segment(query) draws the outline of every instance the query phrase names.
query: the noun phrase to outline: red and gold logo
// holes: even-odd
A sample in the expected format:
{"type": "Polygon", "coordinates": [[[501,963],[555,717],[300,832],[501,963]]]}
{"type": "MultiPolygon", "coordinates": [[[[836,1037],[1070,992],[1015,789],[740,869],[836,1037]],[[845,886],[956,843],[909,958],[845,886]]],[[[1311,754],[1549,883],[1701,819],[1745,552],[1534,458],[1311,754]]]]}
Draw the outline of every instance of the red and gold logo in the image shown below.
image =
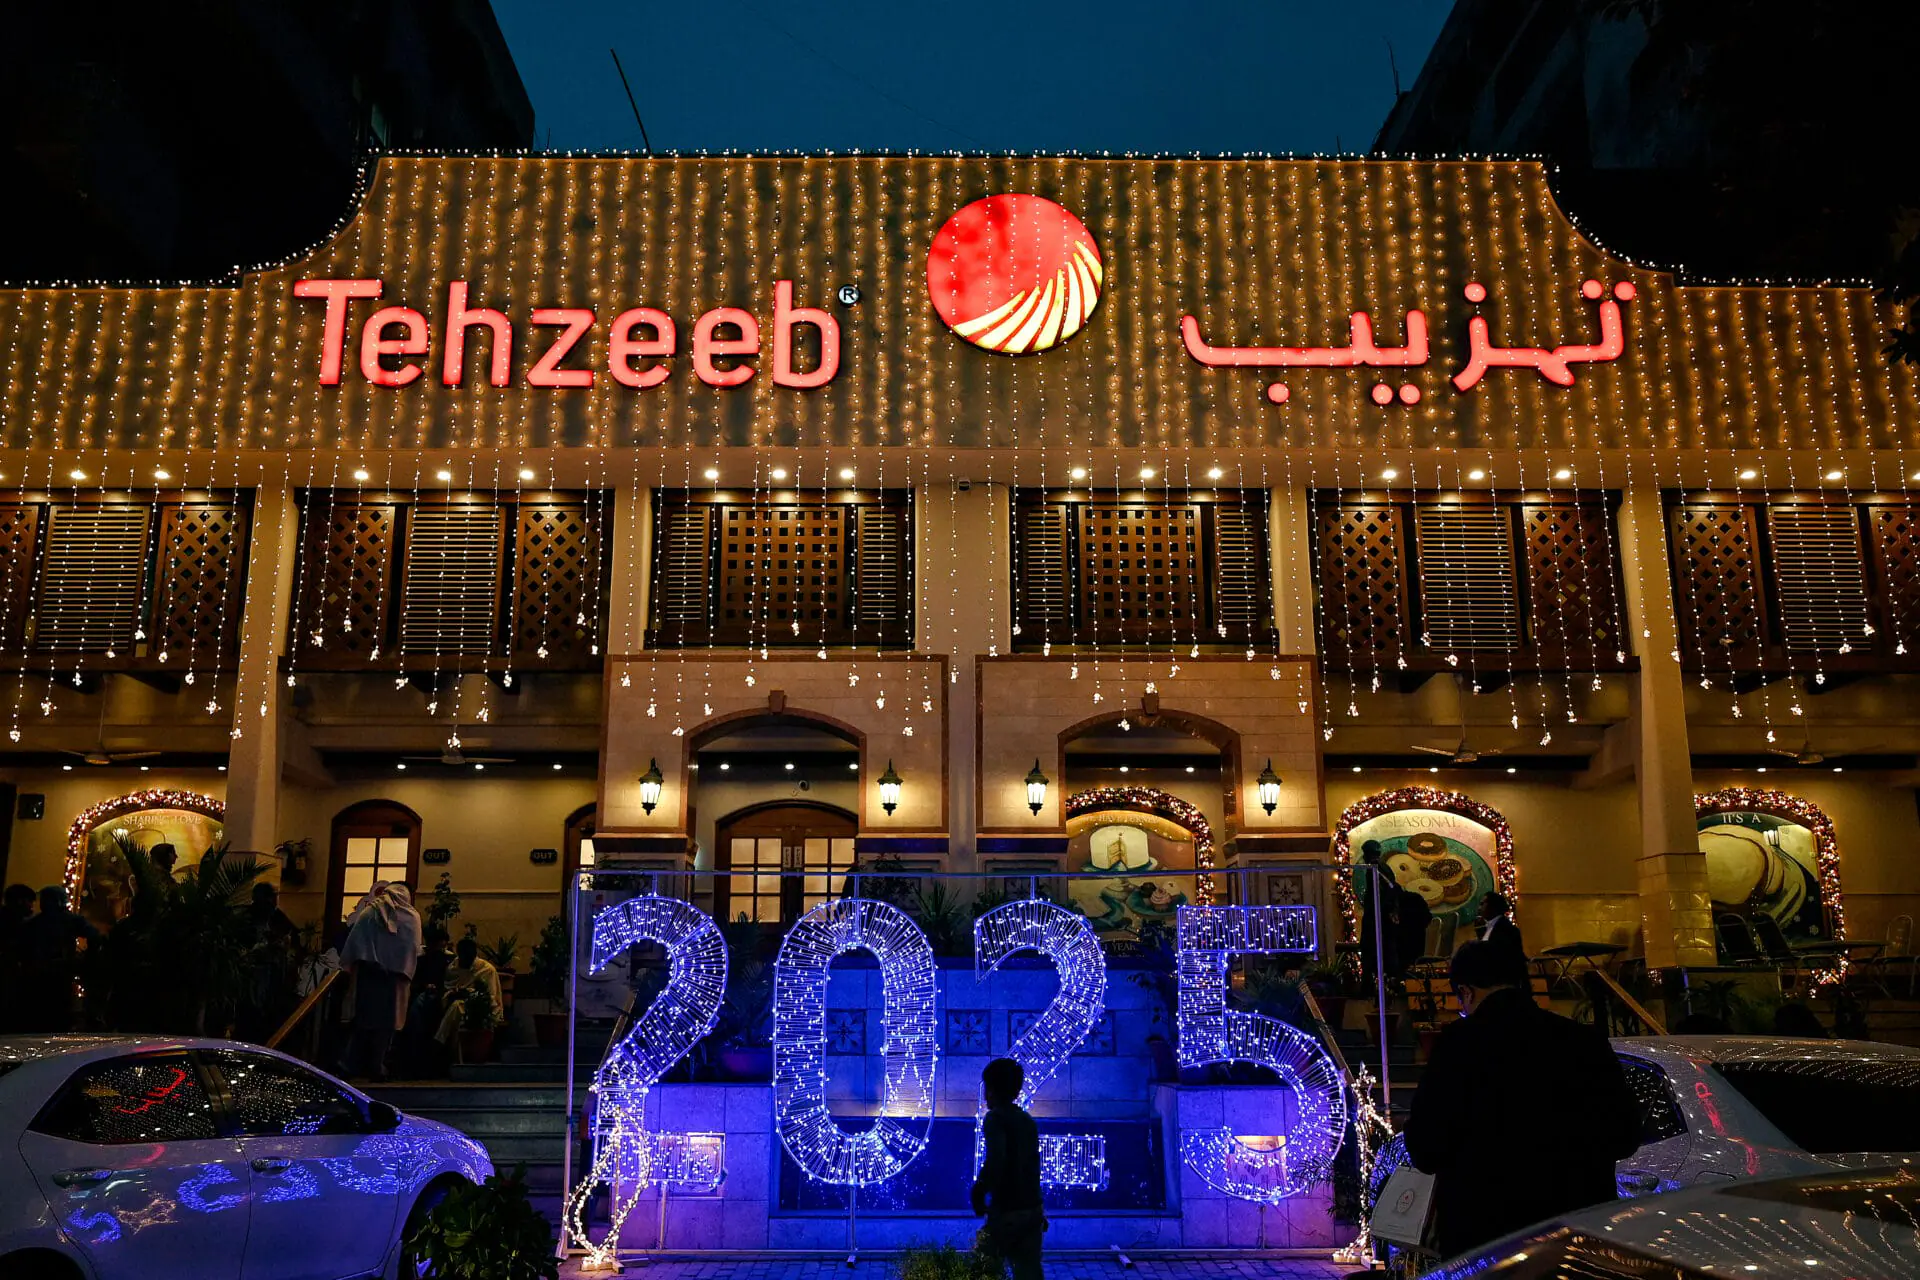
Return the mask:
{"type": "Polygon", "coordinates": [[[1080,330],[1099,300],[1104,274],[1100,254],[1087,228],[1071,213],[1051,200],[1025,193],[990,196],[970,203],[950,218],[935,236],[928,257],[928,289],[937,314],[958,336],[983,349],[1010,354],[1034,353],[1055,346],[1080,330]]]}

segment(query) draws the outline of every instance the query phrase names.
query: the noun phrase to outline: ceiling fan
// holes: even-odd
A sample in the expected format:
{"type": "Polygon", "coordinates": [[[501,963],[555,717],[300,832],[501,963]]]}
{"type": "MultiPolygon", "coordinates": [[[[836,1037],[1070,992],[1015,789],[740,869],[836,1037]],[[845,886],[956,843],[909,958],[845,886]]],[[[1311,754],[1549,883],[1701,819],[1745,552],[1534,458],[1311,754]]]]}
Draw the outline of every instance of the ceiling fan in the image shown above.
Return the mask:
{"type": "Polygon", "coordinates": [[[1465,727],[1463,725],[1459,740],[1453,748],[1447,749],[1415,744],[1410,747],[1412,751],[1446,758],[1449,763],[1459,765],[1471,765],[1484,756],[1500,755],[1503,749],[1497,748],[1482,750],[1475,750],[1468,745],[1465,727]]]}
{"type": "Polygon", "coordinates": [[[62,750],[62,754],[68,754],[91,766],[112,766],[118,764],[157,757],[164,753],[159,750],[147,750],[114,752],[107,749],[104,743],[105,707],[106,700],[103,696],[96,747],[87,751],[62,750]]]}
{"type": "Polygon", "coordinates": [[[1799,765],[1817,765],[1825,762],[1826,758],[1822,752],[1811,748],[1809,735],[1798,750],[1775,746],[1766,747],[1768,753],[1786,758],[1799,765]]]}
{"type": "Polygon", "coordinates": [[[511,757],[469,756],[463,752],[461,742],[456,732],[448,738],[446,746],[440,754],[429,756],[424,755],[403,757],[405,761],[434,762],[450,766],[502,764],[511,764],[515,762],[511,757]]]}

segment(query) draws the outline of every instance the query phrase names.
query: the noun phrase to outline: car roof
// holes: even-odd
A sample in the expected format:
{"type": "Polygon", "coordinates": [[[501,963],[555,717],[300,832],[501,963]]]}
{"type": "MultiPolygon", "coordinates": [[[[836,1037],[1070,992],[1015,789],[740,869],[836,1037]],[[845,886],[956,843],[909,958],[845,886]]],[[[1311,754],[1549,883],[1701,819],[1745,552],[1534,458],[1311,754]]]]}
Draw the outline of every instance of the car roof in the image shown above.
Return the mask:
{"type": "Polygon", "coordinates": [[[84,1061],[128,1053],[169,1049],[228,1048],[271,1053],[260,1046],[218,1038],[94,1033],[62,1033],[58,1034],[17,1034],[0,1036],[0,1064],[20,1064],[56,1058],[67,1058],[84,1061]]]}
{"type": "Polygon", "coordinates": [[[1711,1064],[1803,1062],[1882,1062],[1890,1060],[1920,1061],[1920,1048],[1880,1042],[1763,1036],[1680,1035],[1659,1037],[1614,1037],[1612,1043],[1616,1049],[1653,1058],[1711,1064]]]}

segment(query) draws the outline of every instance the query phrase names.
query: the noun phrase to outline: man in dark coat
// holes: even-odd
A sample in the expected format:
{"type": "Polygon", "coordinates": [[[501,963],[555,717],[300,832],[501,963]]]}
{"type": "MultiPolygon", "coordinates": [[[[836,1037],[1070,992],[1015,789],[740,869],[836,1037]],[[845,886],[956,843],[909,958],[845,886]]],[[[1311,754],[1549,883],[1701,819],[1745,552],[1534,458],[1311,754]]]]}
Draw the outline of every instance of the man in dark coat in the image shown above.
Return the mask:
{"type": "Polygon", "coordinates": [[[1520,930],[1512,918],[1512,904],[1504,894],[1490,892],[1483,896],[1479,909],[1480,940],[1504,947],[1524,958],[1525,952],[1520,930]]]}
{"type": "Polygon", "coordinates": [[[984,1160],[970,1193],[974,1212],[986,1218],[984,1252],[997,1259],[997,1268],[1011,1270],[1012,1280],[1041,1280],[1042,1236],[1047,1226],[1042,1209],[1037,1125],[1017,1101],[1024,1083],[1024,1069],[1010,1057],[991,1061],[981,1073],[987,1111],[982,1121],[984,1160]]]}
{"type": "Polygon", "coordinates": [[[1475,940],[1454,955],[1449,976],[1466,1016],[1443,1031],[1424,1070],[1403,1135],[1414,1166],[1436,1177],[1434,1203],[1438,1248],[1449,1258],[1547,1218],[1616,1198],[1615,1162],[1633,1153],[1639,1143],[1641,1116],[1616,1057],[1600,1033],[1534,1005],[1517,951],[1475,940]]]}
{"type": "Polygon", "coordinates": [[[1422,897],[1401,887],[1383,858],[1383,849],[1378,841],[1368,840],[1362,846],[1361,864],[1374,868],[1373,884],[1367,887],[1367,896],[1360,902],[1361,924],[1360,953],[1364,978],[1371,988],[1377,966],[1392,980],[1404,979],[1408,967],[1422,958],[1431,911],[1422,897]],[[1373,894],[1379,893],[1379,919],[1384,927],[1377,935],[1373,894]]]}

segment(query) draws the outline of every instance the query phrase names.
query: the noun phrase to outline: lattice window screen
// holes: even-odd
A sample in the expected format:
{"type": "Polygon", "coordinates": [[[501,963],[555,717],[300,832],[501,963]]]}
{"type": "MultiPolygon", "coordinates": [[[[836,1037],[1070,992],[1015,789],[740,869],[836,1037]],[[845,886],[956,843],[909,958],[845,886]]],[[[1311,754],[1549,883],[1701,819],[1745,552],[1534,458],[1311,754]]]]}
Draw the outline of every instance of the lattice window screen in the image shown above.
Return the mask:
{"type": "Polygon", "coordinates": [[[563,665],[592,659],[601,640],[603,623],[598,586],[603,565],[601,532],[593,509],[583,504],[522,502],[518,512],[514,567],[512,647],[518,660],[563,665]]]}
{"type": "Polygon", "coordinates": [[[1675,508],[1670,515],[1671,550],[1676,574],[1676,608],[1683,646],[1699,658],[1724,661],[1757,650],[1765,641],[1765,623],[1751,510],[1745,506],[1698,505],[1675,508]]]}
{"type": "Polygon", "coordinates": [[[1014,552],[1019,621],[1024,639],[1031,643],[1067,639],[1072,631],[1073,578],[1068,557],[1068,520],[1066,508],[1056,505],[1021,507],[1016,511],[1014,552]]]}
{"type": "Polygon", "coordinates": [[[44,653],[129,653],[139,624],[148,562],[152,508],[145,506],[56,506],[48,508],[48,528],[30,646],[44,653]]]}
{"type": "Polygon", "coordinates": [[[1405,643],[1404,585],[1401,518],[1398,508],[1382,505],[1321,508],[1316,525],[1323,648],[1329,662],[1343,660],[1349,651],[1357,657],[1401,652],[1405,643]]]}
{"type": "Polygon", "coordinates": [[[757,506],[724,507],[720,531],[719,628],[724,635],[751,640],[766,635],[769,643],[801,643],[842,634],[846,624],[846,510],[838,506],[757,506]]]}
{"type": "Polygon", "coordinates": [[[1789,651],[1830,653],[1867,645],[1869,613],[1866,572],[1857,511],[1852,506],[1795,504],[1767,507],[1775,605],[1782,638],[1789,651]]]}
{"type": "Polygon", "coordinates": [[[248,523],[245,508],[233,503],[199,504],[169,504],[161,508],[158,572],[149,647],[198,662],[234,656],[238,652],[248,523]]]}
{"type": "Polygon", "coordinates": [[[859,508],[857,515],[856,600],[855,621],[862,628],[905,621],[910,615],[909,601],[911,550],[907,543],[906,519],[903,511],[872,507],[859,508]]]}
{"type": "Polygon", "coordinates": [[[35,552],[38,539],[40,509],[37,504],[0,505],[0,652],[16,649],[23,644],[33,595],[35,552]]]}
{"type": "Polygon", "coordinates": [[[386,639],[393,600],[397,508],[389,504],[328,504],[328,494],[311,494],[299,575],[302,600],[292,648],[297,662],[311,667],[331,658],[364,660],[386,639]]]}
{"type": "Polygon", "coordinates": [[[1079,584],[1083,629],[1090,638],[1117,640],[1184,639],[1195,633],[1200,567],[1200,523],[1198,506],[1090,503],[1079,505],[1079,584]]]}
{"type": "Polygon", "coordinates": [[[1616,580],[1611,513],[1605,506],[1527,505],[1522,508],[1531,640],[1536,647],[1557,648],[1564,643],[1574,656],[1588,650],[1617,651],[1624,647],[1618,610],[1621,594],[1616,580]]]}
{"type": "Polygon", "coordinates": [[[1920,508],[1905,506],[1878,506],[1869,508],[1876,575],[1880,587],[1885,647],[1891,651],[1904,647],[1908,656],[1920,651],[1920,508]]]}
{"type": "Polygon", "coordinates": [[[501,581],[503,511],[491,506],[415,506],[409,511],[403,570],[403,607],[400,614],[400,643],[403,653],[483,654],[494,646],[501,581]]]}

